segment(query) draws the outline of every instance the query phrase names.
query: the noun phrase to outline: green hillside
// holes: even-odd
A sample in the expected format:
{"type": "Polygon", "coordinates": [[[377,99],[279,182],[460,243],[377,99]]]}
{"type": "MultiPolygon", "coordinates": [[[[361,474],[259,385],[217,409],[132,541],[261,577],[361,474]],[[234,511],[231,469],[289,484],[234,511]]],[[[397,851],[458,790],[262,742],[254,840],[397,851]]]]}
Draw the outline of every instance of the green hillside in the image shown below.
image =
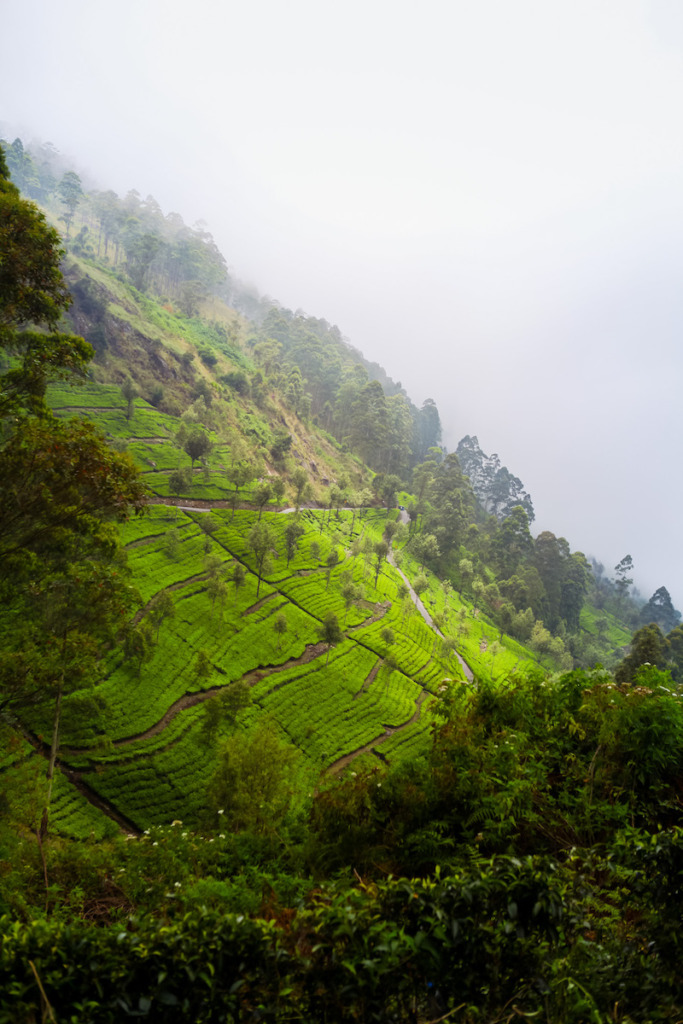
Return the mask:
{"type": "Polygon", "coordinates": [[[233,280],[210,235],[133,193],[85,192],[77,177],[13,142],[0,162],[0,485],[0,1021],[176,1021],[549,1022],[672,1021],[683,1016],[677,939],[680,919],[683,630],[664,587],[641,609],[632,599],[627,555],[613,578],[550,531],[532,535],[533,505],[522,483],[468,436],[455,454],[442,447],[438,409],[428,400],[420,410],[382,368],[368,362],[328,322],[286,310],[233,280]],[[9,173],[40,204],[45,216],[10,183],[9,173]],[[65,229],[66,254],[50,221],[65,229]]]}

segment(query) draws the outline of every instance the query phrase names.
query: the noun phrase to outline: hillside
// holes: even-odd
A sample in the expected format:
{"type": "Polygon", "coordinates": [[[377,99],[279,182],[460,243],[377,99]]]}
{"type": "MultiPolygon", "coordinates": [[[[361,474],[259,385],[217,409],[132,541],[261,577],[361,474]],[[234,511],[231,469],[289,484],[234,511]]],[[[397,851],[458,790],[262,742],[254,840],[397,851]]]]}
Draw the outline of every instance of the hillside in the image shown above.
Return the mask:
{"type": "Polygon", "coordinates": [[[404,1021],[534,1019],[571,1022],[675,1019],[682,1004],[676,961],[679,910],[682,629],[662,587],[642,611],[631,599],[627,557],[610,580],[562,538],[529,532],[534,508],[520,480],[466,437],[457,455],[441,448],[438,409],[428,401],[419,410],[381,368],[370,364],[328,323],[267,303],[232,280],[208,233],[163,215],[151,199],[84,191],[67,169],[60,180],[13,143],[11,172],[67,231],[67,254],[60,267],[57,236],[0,172],[3,348],[0,664],[0,1021],[84,1019],[404,1021]]]}

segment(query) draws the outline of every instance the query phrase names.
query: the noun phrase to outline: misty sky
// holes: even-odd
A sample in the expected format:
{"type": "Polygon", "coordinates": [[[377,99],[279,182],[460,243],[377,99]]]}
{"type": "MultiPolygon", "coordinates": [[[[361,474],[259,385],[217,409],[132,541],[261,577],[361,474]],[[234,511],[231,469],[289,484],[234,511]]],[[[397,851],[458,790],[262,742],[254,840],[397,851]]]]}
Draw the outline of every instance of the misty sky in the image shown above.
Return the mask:
{"type": "Polygon", "coordinates": [[[683,303],[683,4],[678,0],[363,0],[244,0],[124,0],[115,4],[90,0],[10,0],[4,4],[0,91],[0,127],[53,143],[103,188],[153,194],[165,211],[177,210],[189,224],[204,218],[235,274],[287,306],[334,322],[357,348],[401,381],[416,405],[431,396],[438,404],[449,449],[468,432],[520,477],[536,504],[534,531],[549,529],[611,567],[630,552],[644,596],[664,584],[683,609],[683,553],[678,526],[683,490],[680,461],[683,303]]]}

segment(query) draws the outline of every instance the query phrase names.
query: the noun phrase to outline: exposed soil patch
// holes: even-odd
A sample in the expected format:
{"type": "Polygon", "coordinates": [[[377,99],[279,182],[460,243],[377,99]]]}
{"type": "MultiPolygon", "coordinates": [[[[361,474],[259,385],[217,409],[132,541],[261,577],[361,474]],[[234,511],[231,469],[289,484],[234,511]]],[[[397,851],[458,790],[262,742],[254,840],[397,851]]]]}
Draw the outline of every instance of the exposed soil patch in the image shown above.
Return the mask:
{"type": "Polygon", "coordinates": [[[351,633],[364,628],[378,621],[384,617],[391,606],[391,602],[387,601],[378,605],[373,606],[378,609],[360,623],[348,628],[347,633],[351,633]]]}

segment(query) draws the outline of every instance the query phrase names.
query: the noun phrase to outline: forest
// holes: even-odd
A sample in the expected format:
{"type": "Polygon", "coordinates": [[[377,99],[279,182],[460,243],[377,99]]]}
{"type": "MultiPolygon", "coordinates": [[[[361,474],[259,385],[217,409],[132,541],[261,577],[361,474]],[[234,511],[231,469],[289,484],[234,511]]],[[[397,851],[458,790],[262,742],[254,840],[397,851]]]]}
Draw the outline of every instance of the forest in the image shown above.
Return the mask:
{"type": "Polygon", "coordinates": [[[521,480],[469,435],[448,452],[434,401],[414,406],[405,388],[357,351],[334,325],[263,297],[233,277],[205,225],[188,226],[149,197],[92,189],[51,146],[27,147],[18,139],[0,145],[0,1023],[150,1021],[461,1022],[668,1022],[683,1018],[678,936],[682,896],[683,626],[664,585],[645,601],[634,589],[630,554],[610,570],[547,530],[533,535],[534,505],[521,480]]]}

